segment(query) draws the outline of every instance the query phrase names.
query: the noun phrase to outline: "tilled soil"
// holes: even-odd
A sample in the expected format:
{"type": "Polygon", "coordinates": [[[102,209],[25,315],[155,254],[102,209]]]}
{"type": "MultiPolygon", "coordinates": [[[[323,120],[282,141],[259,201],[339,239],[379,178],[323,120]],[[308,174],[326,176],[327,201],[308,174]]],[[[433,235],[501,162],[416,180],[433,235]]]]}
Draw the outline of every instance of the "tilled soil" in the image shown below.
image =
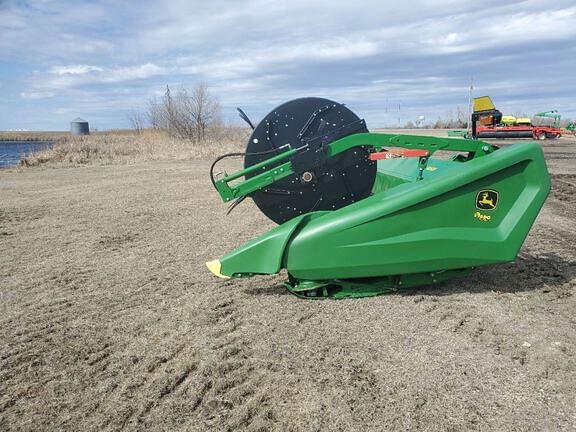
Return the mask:
{"type": "Polygon", "coordinates": [[[0,173],[0,430],[275,430],[298,431],[353,430],[480,430],[509,431],[574,430],[576,426],[576,390],[575,243],[576,143],[564,140],[544,144],[553,180],[553,190],[515,263],[477,269],[468,278],[376,298],[339,301],[303,301],[287,293],[281,285],[283,276],[224,281],[212,277],[203,264],[273,226],[248,201],[228,216],[207,178],[208,162],[158,162],[121,166],[15,170],[0,173]]]}

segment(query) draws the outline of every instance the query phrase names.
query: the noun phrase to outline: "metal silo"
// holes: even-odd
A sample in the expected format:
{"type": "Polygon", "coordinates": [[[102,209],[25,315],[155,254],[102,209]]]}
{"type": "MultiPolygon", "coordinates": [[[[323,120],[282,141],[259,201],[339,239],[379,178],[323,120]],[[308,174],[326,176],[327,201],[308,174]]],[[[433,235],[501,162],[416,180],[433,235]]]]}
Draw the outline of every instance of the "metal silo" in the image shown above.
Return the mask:
{"type": "Polygon", "coordinates": [[[71,121],[70,126],[70,130],[72,135],[89,135],[89,123],[85,120],[79,117],[71,121]]]}

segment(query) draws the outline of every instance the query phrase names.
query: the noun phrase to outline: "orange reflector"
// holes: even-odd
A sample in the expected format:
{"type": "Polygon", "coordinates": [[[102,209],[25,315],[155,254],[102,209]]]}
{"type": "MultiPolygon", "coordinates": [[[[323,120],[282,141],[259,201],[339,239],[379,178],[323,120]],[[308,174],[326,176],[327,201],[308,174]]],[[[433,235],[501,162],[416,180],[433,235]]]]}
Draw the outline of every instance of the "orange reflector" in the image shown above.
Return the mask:
{"type": "Polygon", "coordinates": [[[371,153],[369,157],[372,161],[378,160],[395,158],[402,157],[429,157],[429,150],[423,150],[405,149],[403,150],[396,150],[377,152],[371,153]]]}

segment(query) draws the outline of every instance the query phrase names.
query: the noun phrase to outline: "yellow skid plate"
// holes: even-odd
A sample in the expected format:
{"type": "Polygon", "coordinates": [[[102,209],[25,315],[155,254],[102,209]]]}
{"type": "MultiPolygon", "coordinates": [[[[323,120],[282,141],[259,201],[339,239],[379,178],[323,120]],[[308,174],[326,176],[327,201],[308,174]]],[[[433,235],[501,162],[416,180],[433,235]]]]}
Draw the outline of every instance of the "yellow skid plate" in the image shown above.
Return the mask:
{"type": "Polygon", "coordinates": [[[206,263],[207,266],[210,271],[215,275],[221,278],[228,279],[231,277],[223,275],[220,273],[221,267],[221,263],[218,259],[206,263]]]}

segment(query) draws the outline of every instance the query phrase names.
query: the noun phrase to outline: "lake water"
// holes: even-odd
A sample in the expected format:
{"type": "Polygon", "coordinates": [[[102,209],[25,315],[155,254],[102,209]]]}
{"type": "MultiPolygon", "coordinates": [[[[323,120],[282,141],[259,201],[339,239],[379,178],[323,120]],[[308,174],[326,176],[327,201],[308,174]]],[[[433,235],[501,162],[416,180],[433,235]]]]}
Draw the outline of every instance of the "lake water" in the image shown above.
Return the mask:
{"type": "Polygon", "coordinates": [[[19,163],[21,156],[27,155],[34,152],[48,148],[51,146],[51,142],[41,141],[0,141],[0,168],[3,168],[17,165],[19,163]]]}

